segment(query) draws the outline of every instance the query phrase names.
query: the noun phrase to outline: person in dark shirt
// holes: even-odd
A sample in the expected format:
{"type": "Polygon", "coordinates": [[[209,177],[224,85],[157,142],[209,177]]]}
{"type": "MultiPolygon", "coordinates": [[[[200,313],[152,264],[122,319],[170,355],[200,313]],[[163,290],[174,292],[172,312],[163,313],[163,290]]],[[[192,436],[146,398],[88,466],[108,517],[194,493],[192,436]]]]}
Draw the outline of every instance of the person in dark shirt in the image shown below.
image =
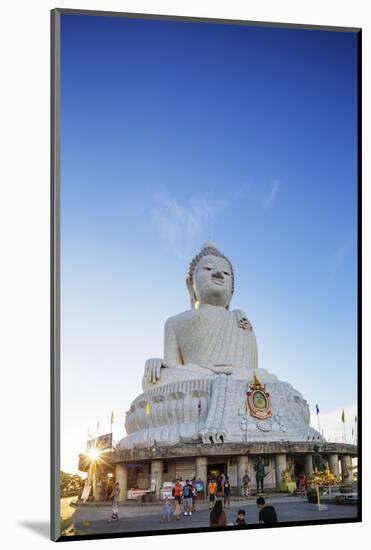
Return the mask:
{"type": "Polygon", "coordinates": [[[272,525],[277,523],[278,521],[277,515],[274,507],[265,503],[265,499],[262,497],[258,497],[256,502],[259,509],[260,509],[259,516],[259,523],[269,524],[272,525]]]}
{"type": "Polygon", "coordinates": [[[223,485],[224,497],[224,507],[229,509],[230,507],[230,492],[231,488],[230,486],[229,477],[227,476],[224,481],[223,485]]]}

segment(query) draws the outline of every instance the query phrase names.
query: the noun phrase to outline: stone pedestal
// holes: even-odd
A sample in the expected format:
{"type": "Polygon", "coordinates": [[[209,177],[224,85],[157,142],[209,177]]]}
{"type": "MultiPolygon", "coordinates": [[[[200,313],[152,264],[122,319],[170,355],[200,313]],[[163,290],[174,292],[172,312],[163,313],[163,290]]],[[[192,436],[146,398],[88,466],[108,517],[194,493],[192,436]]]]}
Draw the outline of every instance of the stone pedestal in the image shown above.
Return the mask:
{"type": "Polygon", "coordinates": [[[286,455],[284,454],[278,454],[276,455],[275,456],[275,467],[276,483],[276,487],[279,491],[281,489],[281,485],[283,480],[283,473],[286,468],[286,455]]]}
{"type": "Polygon", "coordinates": [[[332,474],[336,476],[338,479],[339,473],[339,461],[338,454],[330,454],[328,457],[329,468],[332,474]]]}
{"type": "Polygon", "coordinates": [[[307,454],[305,457],[305,475],[307,480],[310,478],[313,472],[313,465],[312,454],[307,454]]]}
{"type": "Polygon", "coordinates": [[[160,491],[163,481],[163,461],[161,460],[152,460],[151,465],[151,486],[154,482],[155,486],[155,493],[157,498],[161,497],[160,496],[160,491]]]}
{"type": "Polygon", "coordinates": [[[128,481],[128,469],[127,465],[122,463],[118,463],[117,465],[116,463],[116,478],[115,482],[119,482],[120,492],[118,499],[119,501],[123,501],[127,499],[128,481]]]}
{"type": "Polygon", "coordinates": [[[246,455],[240,455],[237,459],[237,484],[238,494],[241,495],[243,494],[243,479],[246,473],[249,474],[248,467],[249,465],[248,460],[248,456],[246,455]]]}
{"type": "Polygon", "coordinates": [[[205,493],[206,493],[207,483],[207,464],[208,462],[207,457],[196,457],[195,464],[196,462],[196,482],[200,479],[203,481],[205,489],[205,493]]]}

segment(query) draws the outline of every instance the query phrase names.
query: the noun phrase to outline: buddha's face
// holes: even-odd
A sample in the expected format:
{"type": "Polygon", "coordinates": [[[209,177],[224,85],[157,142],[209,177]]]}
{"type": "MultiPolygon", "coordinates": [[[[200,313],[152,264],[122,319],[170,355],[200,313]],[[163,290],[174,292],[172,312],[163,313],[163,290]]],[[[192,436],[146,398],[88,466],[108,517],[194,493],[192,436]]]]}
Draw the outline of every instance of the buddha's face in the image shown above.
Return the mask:
{"type": "Polygon", "coordinates": [[[206,304],[225,307],[229,305],[232,295],[232,275],[229,263],[223,258],[211,255],[202,257],[198,263],[193,274],[193,290],[196,296],[197,304],[206,304]]]}

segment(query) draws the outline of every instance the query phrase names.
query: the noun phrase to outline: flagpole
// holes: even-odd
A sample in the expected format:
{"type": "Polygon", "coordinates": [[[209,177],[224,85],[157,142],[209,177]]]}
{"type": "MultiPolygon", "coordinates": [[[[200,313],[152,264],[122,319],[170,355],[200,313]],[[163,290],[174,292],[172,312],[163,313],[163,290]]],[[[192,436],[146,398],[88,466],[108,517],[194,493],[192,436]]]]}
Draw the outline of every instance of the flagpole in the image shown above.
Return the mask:
{"type": "Polygon", "coordinates": [[[322,433],[322,441],[323,444],[323,435],[322,431],[321,433],[320,418],[319,414],[320,412],[318,405],[317,403],[316,405],[316,411],[318,423],[318,431],[320,434],[322,433]]]}
{"type": "Polygon", "coordinates": [[[355,428],[354,432],[355,430],[355,443],[356,445],[358,444],[358,440],[357,423],[357,415],[355,415],[354,420],[355,428]]]}
{"type": "Polygon", "coordinates": [[[346,437],[345,420],[345,414],[344,407],[342,411],[341,419],[343,423],[343,442],[346,443],[346,437]]]}

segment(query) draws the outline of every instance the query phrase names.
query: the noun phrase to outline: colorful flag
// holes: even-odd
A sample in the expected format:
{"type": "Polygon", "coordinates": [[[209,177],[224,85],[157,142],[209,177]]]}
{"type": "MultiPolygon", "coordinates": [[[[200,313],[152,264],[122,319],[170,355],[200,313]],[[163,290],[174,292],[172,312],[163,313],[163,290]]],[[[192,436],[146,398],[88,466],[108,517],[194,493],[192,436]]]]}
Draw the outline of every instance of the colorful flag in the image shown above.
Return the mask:
{"type": "Polygon", "coordinates": [[[316,414],[318,415],[320,411],[317,403],[316,405],[316,414]]]}
{"type": "Polygon", "coordinates": [[[151,407],[150,409],[150,405],[147,401],[146,406],[146,415],[149,415],[150,413],[151,407]]]}
{"type": "Polygon", "coordinates": [[[341,420],[344,424],[345,422],[345,415],[344,408],[342,411],[341,420]]]}

